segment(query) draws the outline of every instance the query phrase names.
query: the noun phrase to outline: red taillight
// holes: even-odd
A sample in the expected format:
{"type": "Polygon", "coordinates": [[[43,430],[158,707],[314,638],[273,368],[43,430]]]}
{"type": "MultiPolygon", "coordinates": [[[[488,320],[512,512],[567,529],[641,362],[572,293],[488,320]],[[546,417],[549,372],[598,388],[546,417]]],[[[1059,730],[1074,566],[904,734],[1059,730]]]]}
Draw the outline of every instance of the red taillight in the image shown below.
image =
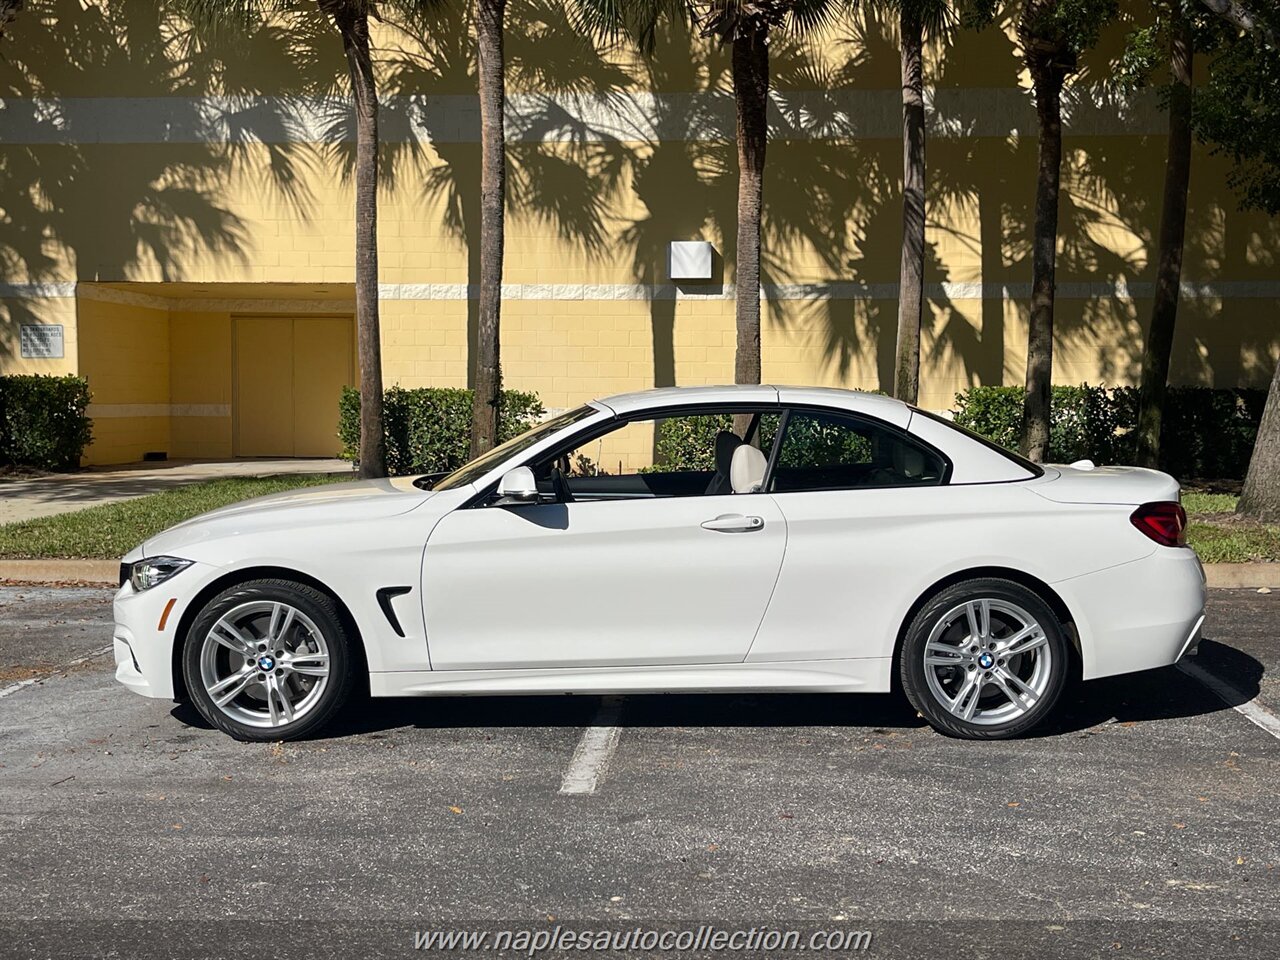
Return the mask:
{"type": "Polygon", "coordinates": [[[1182,547],[1186,545],[1185,530],[1187,521],[1185,512],[1180,503],[1168,501],[1144,504],[1134,511],[1130,518],[1132,524],[1150,539],[1164,546],[1182,547]]]}

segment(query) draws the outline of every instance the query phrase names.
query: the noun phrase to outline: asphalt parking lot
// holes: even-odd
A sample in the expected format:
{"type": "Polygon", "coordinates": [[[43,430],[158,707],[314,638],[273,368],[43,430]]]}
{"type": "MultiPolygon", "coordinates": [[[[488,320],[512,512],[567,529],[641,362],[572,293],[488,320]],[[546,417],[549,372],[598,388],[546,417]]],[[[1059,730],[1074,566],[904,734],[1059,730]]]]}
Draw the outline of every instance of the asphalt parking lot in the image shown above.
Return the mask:
{"type": "Polygon", "coordinates": [[[10,587],[0,597],[0,957],[358,957],[413,954],[415,932],[437,930],[736,929],[869,930],[878,956],[1276,956],[1280,946],[1280,737],[1264,727],[1280,713],[1280,594],[1214,590],[1204,642],[1192,673],[1176,668],[1077,686],[1053,726],[1030,740],[984,744],[943,739],[894,698],[823,696],[653,696],[603,704],[596,698],[433,699],[364,703],[324,739],[281,745],[241,745],[208,728],[186,707],[136,697],[114,683],[109,655],[109,591],[10,587]]]}

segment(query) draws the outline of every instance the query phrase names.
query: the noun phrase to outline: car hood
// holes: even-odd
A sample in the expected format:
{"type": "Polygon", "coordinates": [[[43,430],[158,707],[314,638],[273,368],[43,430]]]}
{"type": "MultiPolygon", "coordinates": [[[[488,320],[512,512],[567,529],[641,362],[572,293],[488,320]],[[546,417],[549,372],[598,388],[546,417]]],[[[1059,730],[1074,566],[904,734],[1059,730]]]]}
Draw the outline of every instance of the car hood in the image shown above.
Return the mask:
{"type": "Polygon", "coordinates": [[[293,490],[246,500],[217,509],[182,522],[145,541],[139,548],[142,556],[181,554],[184,547],[211,539],[318,524],[348,524],[401,515],[415,509],[430,499],[434,493],[413,486],[413,476],[330,484],[293,490]]]}

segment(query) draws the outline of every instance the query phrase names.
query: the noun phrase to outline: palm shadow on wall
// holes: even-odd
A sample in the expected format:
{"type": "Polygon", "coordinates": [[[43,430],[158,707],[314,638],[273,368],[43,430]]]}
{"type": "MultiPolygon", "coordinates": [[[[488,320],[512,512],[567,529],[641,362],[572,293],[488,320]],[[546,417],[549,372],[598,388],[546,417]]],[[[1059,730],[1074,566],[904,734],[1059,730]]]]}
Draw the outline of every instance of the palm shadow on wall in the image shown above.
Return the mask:
{"type": "MultiPolygon", "coordinates": [[[[718,239],[729,272],[736,240],[733,108],[725,55],[679,24],[660,31],[654,55],[626,65],[581,37],[560,3],[531,0],[510,7],[508,33],[509,224],[532,224],[580,251],[584,260],[630,262],[632,278],[649,299],[655,386],[676,383],[677,293],[718,294],[717,285],[678,287],[666,275],[667,244],[673,239],[718,239]],[[633,90],[654,91],[651,114],[637,119],[625,109],[633,90]]],[[[862,9],[839,42],[848,55],[838,68],[808,45],[781,36],[771,52],[774,88],[763,218],[762,274],[767,285],[814,284],[818,292],[809,306],[790,310],[775,298],[767,303],[771,323],[813,327],[817,348],[843,380],[856,359],[873,358],[881,389],[891,387],[897,303],[883,292],[896,284],[900,241],[901,146],[897,139],[861,139],[858,92],[896,90],[900,82],[896,24],[875,8],[862,9]],[[853,303],[820,293],[831,278],[853,285],[853,303]],[[852,112],[835,97],[803,91],[846,91],[854,95],[852,112]]],[[[929,227],[977,253],[982,292],[978,319],[956,308],[944,290],[953,273],[934,240],[926,244],[924,329],[935,365],[955,356],[971,383],[1019,382],[1023,372],[1005,356],[1008,317],[1026,322],[1035,173],[1034,110],[1019,82],[1019,54],[1004,23],[979,32],[958,31],[941,56],[932,56],[934,103],[930,112],[929,227]],[[983,90],[1022,100],[1020,112],[993,110],[983,90]]],[[[1121,292],[1126,281],[1149,280],[1159,200],[1141,149],[1113,149],[1074,134],[1068,122],[1059,233],[1058,284],[1095,284],[1088,296],[1059,296],[1056,327],[1059,343],[1106,341],[1096,359],[1105,378],[1133,377],[1142,325],[1131,320],[1135,307],[1121,292]],[[1118,228],[1134,242],[1116,251],[1105,239],[1118,228]]],[[[409,44],[386,60],[384,186],[395,189],[406,160],[412,159],[427,198],[440,204],[446,228],[466,246],[468,287],[477,287],[479,207],[478,110],[466,9],[447,12],[417,27],[427,46],[409,44]],[[452,98],[442,113],[434,96],[452,98]]],[[[1187,275],[1212,279],[1223,263],[1245,263],[1277,247],[1277,225],[1234,215],[1234,201],[1211,179],[1212,196],[1193,205],[1187,275]]],[[[1209,337],[1178,351],[1188,375],[1214,382],[1215,354],[1238,351],[1219,365],[1266,372],[1271,338],[1242,332],[1237,341],[1209,337]]],[[[1123,100],[1089,103],[1099,90],[1086,70],[1077,81],[1089,94],[1068,96],[1068,111],[1088,126],[1091,115],[1127,122],[1123,100]]],[[[468,297],[468,343],[475,346],[476,301],[468,297]]],[[[337,130],[333,150],[350,152],[352,137],[337,130]]]]}
{"type": "MultiPolygon", "coordinates": [[[[587,262],[600,259],[609,251],[609,210],[619,191],[629,149],[614,132],[597,127],[561,106],[564,97],[605,105],[630,82],[624,71],[600,57],[573,26],[563,5],[547,0],[534,0],[509,7],[505,45],[507,80],[507,234],[523,229],[548,231],[580,252],[587,262]]],[[[384,54],[384,124],[391,132],[384,142],[384,169],[392,173],[387,185],[402,184],[408,169],[421,179],[421,197],[432,208],[441,211],[443,229],[463,246],[466,252],[468,357],[475,358],[478,323],[480,196],[479,110],[469,9],[449,6],[409,25],[405,43],[384,54]]],[[[473,381],[474,369],[468,362],[468,385],[473,381]]]]}
{"type": "MultiPolygon", "coordinates": [[[[732,268],[737,239],[736,201],[737,169],[733,104],[727,54],[677,24],[661,31],[654,55],[642,62],[641,88],[658,92],[649,141],[632,155],[634,167],[630,181],[645,211],[624,227],[620,239],[631,258],[634,279],[650,291],[650,316],[653,333],[655,386],[675,385],[676,294],[722,295],[724,278],[732,268]],[[723,261],[711,285],[672,284],[664,273],[669,240],[718,239],[723,261]]],[[[785,35],[770,44],[772,93],[761,227],[761,274],[769,322],[784,329],[794,318],[775,291],[788,287],[821,285],[844,261],[848,248],[847,226],[851,213],[878,189],[875,179],[850,160],[848,145],[821,139],[832,132],[830,119],[822,114],[822,101],[794,91],[823,90],[829,79],[821,62],[810,50],[785,35]]]]}
{"type": "MultiPolygon", "coordinates": [[[[241,218],[223,202],[222,193],[229,177],[248,182],[250,169],[266,194],[281,198],[298,217],[305,217],[309,201],[303,172],[313,159],[311,148],[297,145],[306,121],[280,100],[262,100],[253,78],[262,76],[264,63],[278,62],[297,74],[298,52],[309,40],[306,31],[264,27],[244,36],[197,34],[176,23],[156,5],[129,3],[83,5],[77,0],[31,0],[15,24],[0,67],[0,122],[10,134],[0,162],[0,191],[6,215],[0,222],[0,260],[5,282],[19,286],[72,277],[81,281],[185,280],[192,265],[210,257],[242,265],[252,241],[241,218]],[[70,99],[118,90],[162,100],[149,106],[140,146],[114,131],[113,119],[89,115],[91,101],[70,99]],[[218,110],[199,99],[211,93],[229,97],[218,110]],[[263,149],[270,174],[264,181],[260,172],[263,149]]],[[[6,301],[0,321],[9,327],[46,319],[40,299],[19,295],[6,301]]],[[[120,126],[138,122],[134,117],[119,117],[120,126]]],[[[98,109],[111,109],[115,101],[105,98],[98,109]]]]}
{"type": "MultiPolygon", "coordinates": [[[[897,318],[896,290],[901,242],[902,141],[872,134],[886,119],[868,113],[884,92],[900,90],[900,63],[895,26],[885,10],[865,6],[843,23],[830,43],[831,60],[823,72],[798,73],[791,85],[832,94],[807,101],[803,117],[797,110],[793,134],[828,137],[811,145],[831,182],[809,205],[822,211],[829,235],[825,244],[810,244],[820,254],[825,270],[841,284],[830,296],[820,296],[799,315],[813,324],[827,364],[842,381],[849,377],[857,360],[872,363],[879,390],[892,392],[897,318]],[[812,105],[826,103],[828,111],[815,116],[812,105]]],[[[940,287],[947,275],[933,242],[926,242],[924,249],[926,286],[922,328],[927,331],[936,323],[936,315],[949,316],[953,307],[940,287]]],[[[931,206],[937,202],[932,181],[927,198],[931,206]]],[[[897,123],[896,100],[892,120],[897,123]]]]}
{"type": "MultiPolygon", "coordinates": [[[[721,296],[736,244],[736,163],[727,55],[702,40],[686,25],[665,25],[658,31],[654,55],[630,61],[624,52],[600,51],[579,34],[559,4],[537,3],[512,6],[508,22],[508,225],[537,225],[582,253],[584,260],[629,264],[632,279],[648,302],[653,348],[653,385],[676,384],[677,297],[721,296]],[[673,284],[667,273],[668,243],[684,239],[709,239],[721,249],[720,274],[710,283],[673,284]],[[649,113],[638,117],[627,108],[633,91],[654,92],[649,113]],[[547,59],[547,51],[566,51],[558,58],[547,59]]],[[[407,45],[386,58],[386,93],[405,110],[385,155],[390,165],[420,164],[424,198],[441,210],[445,228],[466,248],[468,284],[473,292],[478,278],[479,180],[474,68],[465,12],[449,12],[415,31],[426,45],[407,45]]],[[[763,223],[763,276],[770,286],[820,280],[847,261],[849,216],[880,196],[880,182],[849,161],[849,145],[814,140],[812,102],[802,104],[783,93],[774,97],[763,223]]],[[[820,66],[799,44],[779,43],[773,53],[775,81],[787,89],[821,89],[820,66]]],[[[790,322],[781,302],[771,298],[768,313],[775,324],[790,322]]],[[[468,298],[468,342],[475,344],[476,302],[468,298]]]]}
{"type": "MultiPolygon", "coordinates": [[[[948,229],[959,242],[979,252],[982,293],[979,324],[954,311],[935,338],[934,359],[940,361],[946,348],[955,352],[971,384],[1021,383],[1025,371],[1006,357],[1006,323],[1011,312],[1024,331],[1028,316],[1037,145],[1034,106],[1029,92],[1018,87],[1022,61],[1005,22],[983,30],[958,32],[938,65],[929,149],[944,162],[930,164],[931,190],[939,203],[971,211],[970,217],[951,217],[948,229]],[[983,88],[999,95],[993,102],[983,88]]],[[[1141,159],[1143,152],[1125,144],[1117,150],[1081,134],[1107,114],[1119,127],[1137,119],[1125,116],[1126,102],[1097,83],[1087,65],[1064,95],[1064,158],[1059,213],[1055,342],[1070,349],[1074,341],[1096,342],[1101,329],[1107,332],[1096,358],[1104,380],[1122,375],[1115,358],[1140,351],[1140,336],[1132,323],[1124,322],[1133,308],[1121,291],[1143,271],[1143,248],[1152,249],[1159,203],[1149,204],[1141,159]],[[1134,240],[1116,251],[1103,241],[1103,233],[1130,232],[1134,240]],[[1069,288],[1084,283],[1095,288],[1082,298],[1069,288]]]]}

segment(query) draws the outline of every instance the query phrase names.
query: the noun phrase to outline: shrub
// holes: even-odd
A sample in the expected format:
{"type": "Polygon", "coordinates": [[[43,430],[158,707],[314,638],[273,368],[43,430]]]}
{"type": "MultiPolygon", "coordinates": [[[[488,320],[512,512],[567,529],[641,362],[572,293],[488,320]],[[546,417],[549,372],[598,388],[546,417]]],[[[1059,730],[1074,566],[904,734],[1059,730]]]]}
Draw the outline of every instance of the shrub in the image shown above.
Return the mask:
{"type": "Polygon", "coordinates": [[[1017,450],[1023,410],[1023,389],[1018,387],[992,386],[976,386],[955,395],[956,408],[952,413],[956,423],[981,435],[1010,450],[1017,450]]]}
{"type": "MultiPolygon", "coordinates": [[[[656,422],[656,462],[653,471],[711,471],[716,469],[715,456],[715,437],[720,431],[734,431],[734,417],[730,412],[669,417],[656,422]]],[[[758,445],[767,452],[773,444],[780,417],[775,413],[764,413],[758,426],[758,445]]]]}
{"type": "Polygon", "coordinates": [[[656,428],[656,471],[706,471],[715,469],[715,437],[719,432],[733,430],[733,418],[729,413],[706,416],[677,416],[658,421],[656,428]]]}
{"type": "MultiPolygon", "coordinates": [[[[384,393],[384,427],[386,434],[388,473],[398,475],[452,471],[469,460],[473,391],[459,388],[423,388],[409,389],[393,386],[384,393]]],[[[536,394],[505,390],[501,397],[499,423],[499,443],[532,427],[546,412],[536,394]]],[[[344,388],[340,401],[339,437],[344,445],[343,458],[358,462],[360,435],[360,394],[356,388],[344,388]]]]}
{"type": "Polygon", "coordinates": [[[92,437],[92,422],[85,412],[90,400],[89,386],[84,378],[72,376],[32,375],[0,376],[0,461],[7,465],[19,465],[51,470],[75,469],[92,437]]]}
{"type": "MultiPolygon", "coordinates": [[[[1246,471],[1266,395],[1266,390],[1172,387],[1167,391],[1162,428],[1160,468],[1179,478],[1242,479],[1246,471]]],[[[1138,390],[1133,387],[1109,388],[1085,385],[1052,388],[1049,461],[1066,462],[1087,458],[1097,463],[1132,463],[1135,458],[1135,429],[1137,420],[1138,390]]],[[[955,421],[1010,449],[1016,449],[1021,426],[1023,387],[974,387],[956,395],[955,421]]]]}

